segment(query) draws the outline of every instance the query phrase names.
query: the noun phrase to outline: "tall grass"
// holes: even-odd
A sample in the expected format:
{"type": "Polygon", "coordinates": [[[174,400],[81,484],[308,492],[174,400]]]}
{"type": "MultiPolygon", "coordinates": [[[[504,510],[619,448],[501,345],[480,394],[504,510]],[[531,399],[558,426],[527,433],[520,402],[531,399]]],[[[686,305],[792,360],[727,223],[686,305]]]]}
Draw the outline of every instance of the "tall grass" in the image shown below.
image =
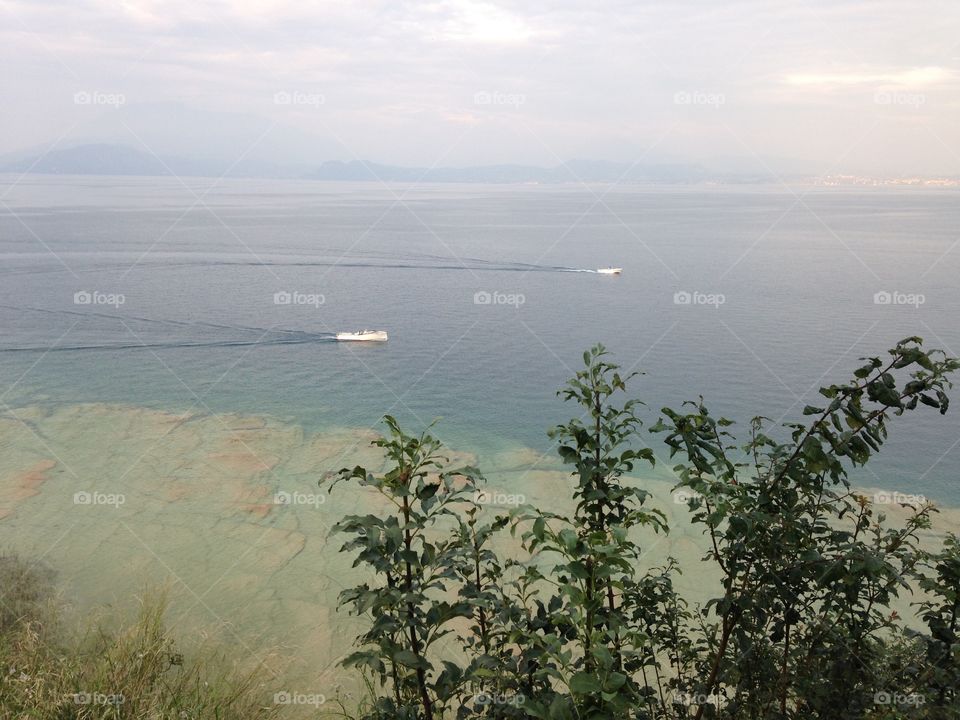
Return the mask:
{"type": "Polygon", "coordinates": [[[165,592],[149,592],[141,601],[137,619],[115,630],[94,623],[78,634],[62,631],[58,604],[54,602],[52,574],[41,566],[28,564],[14,554],[2,554],[0,560],[0,718],[47,720],[85,719],[188,720],[265,720],[277,716],[280,708],[272,703],[272,680],[264,667],[243,671],[223,653],[200,650],[182,655],[163,622],[168,599],[165,592]]]}

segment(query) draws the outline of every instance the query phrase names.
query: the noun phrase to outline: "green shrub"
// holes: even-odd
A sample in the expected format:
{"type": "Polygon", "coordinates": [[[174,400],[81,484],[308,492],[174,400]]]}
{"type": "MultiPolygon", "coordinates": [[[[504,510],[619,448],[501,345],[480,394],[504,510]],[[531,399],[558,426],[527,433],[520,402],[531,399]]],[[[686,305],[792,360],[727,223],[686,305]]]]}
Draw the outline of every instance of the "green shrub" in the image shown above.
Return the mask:
{"type": "Polygon", "coordinates": [[[616,401],[628,383],[600,345],[584,355],[584,366],[560,393],[580,406],[581,416],[551,431],[576,480],[569,517],[527,506],[491,519],[470,494],[482,479],[476,470],[445,471],[434,438],[406,436],[393,418],[386,418],[391,437],[376,442],[387,450],[391,468],[381,477],[358,467],[340,474],[380,493],[389,501],[387,515],[349,516],[335,528],[352,536],[343,547],[377,579],[344,592],[342,601],[373,620],[344,664],[374,672],[377,700],[362,712],[362,718],[541,718],[553,720],[631,718],[958,718],[960,545],[953,536],[937,554],[921,549],[918,535],[931,525],[932,505],[915,506],[900,527],[888,526],[884,513],[850,487],[848,472],[867,463],[886,441],[890,420],[924,405],[947,412],[949,379],[960,363],[939,352],[924,352],[920,338],[907,338],[881,358],[869,358],[848,383],[821,388],[825,405],[802,410],[809,420],[776,427],[760,415],[750,422],[748,438],[735,438],[730,420],[713,417],[701,399],[676,410],[665,407],[652,430],[662,433],[694,523],[710,541],[706,560],[717,566],[721,579],[710,602],[694,612],[674,588],[677,563],[640,573],[637,529],[668,530],[663,515],[646,507],[647,493],[627,476],[638,462],[653,463],[634,400],[616,401]],[[900,592],[924,591],[919,607],[928,632],[912,632],[890,608],[900,592]],[[501,559],[491,549],[490,539],[508,526],[521,540],[525,556],[501,559]],[[441,658],[431,648],[454,630],[464,645],[463,657],[441,658]]]}

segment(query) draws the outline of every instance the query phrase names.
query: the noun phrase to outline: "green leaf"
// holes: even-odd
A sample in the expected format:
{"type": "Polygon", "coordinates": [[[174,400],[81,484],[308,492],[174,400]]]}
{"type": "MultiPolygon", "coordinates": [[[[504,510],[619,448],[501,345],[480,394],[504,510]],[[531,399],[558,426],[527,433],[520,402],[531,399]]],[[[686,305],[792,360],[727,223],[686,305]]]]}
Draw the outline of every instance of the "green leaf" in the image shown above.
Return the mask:
{"type": "Polygon", "coordinates": [[[588,694],[600,692],[602,687],[598,679],[594,675],[583,672],[575,673],[570,679],[569,686],[572,693],[579,694],[588,694]]]}
{"type": "Polygon", "coordinates": [[[393,660],[397,663],[412,668],[429,669],[429,663],[423,658],[418,656],[410,650],[400,650],[393,654],[393,660]]]}

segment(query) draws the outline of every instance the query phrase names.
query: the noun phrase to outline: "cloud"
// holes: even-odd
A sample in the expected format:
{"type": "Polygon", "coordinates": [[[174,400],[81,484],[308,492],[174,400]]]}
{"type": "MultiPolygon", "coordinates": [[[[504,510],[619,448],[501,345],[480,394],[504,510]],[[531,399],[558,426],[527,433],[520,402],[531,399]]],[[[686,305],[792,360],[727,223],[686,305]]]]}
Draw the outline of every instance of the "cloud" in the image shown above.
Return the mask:
{"type": "Polygon", "coordinates": [[[489,3],[475,0],[449,0],[438,5],[450,15],[441,25],[444,37],[463,42],[474,42],[486,44],[510,44],[523,43],[533,38],[537,33],[535,29],[519,15],[509,12],[489,3]]]}
{"type": "Polygon", "coordinates": [[[789,85],[798,86],[817,87],[827,89],[838,87],[865,85],[877,85],[916,88],[942,84],[955,79],[956,73],[950,69],[935,66],[909,69],[859,70],[847,70],[785,75],[784,82],[789,85]]]}
{"type": "MultiPolygon", "coordinates": [[[[425,166],[445,147],[452,147],[450,163],[550,162],[557,156],[632,159],[654,142],[663,152],[692,163],[730,143],[730,130],[749,141],[757,156],[797,156],[817,167],[837,157],[873,115],[912,124],[909,142],[897,135],[906,157],[937,157],[938,139],[960,148],[960,63],[955,32],[960,6],[944,6],[942,0],[912,0],[909,8],[890,0],[788,0],[782,3],[649,0],[384,0],[354,3],[331,0],[0,0],[0,91],[6,113],[0,113],[0,154],[46,142],[91,119],[97,108],[73,105],[76,91],[122,92],[130,105],[180,103],[208,111],[254,115],[314,133],[326,132],[359,156],[385,162],[425,166]],[[281,90],[325,97],[322,106],[275,105],[272,98],[281,90]],[[877,105],[876,93],[923,93],[923,106],[877,105]],[[722,106],[675,103],[678,94],[725,97],[722,106]],[[475,103],[478,92],[523,97],[524,103],[475,103]],[[465,128],[472,140],[458,142],[465,128]]],[[[878,147],[890,146],[891,137],[878,137],[878,147]]]]}

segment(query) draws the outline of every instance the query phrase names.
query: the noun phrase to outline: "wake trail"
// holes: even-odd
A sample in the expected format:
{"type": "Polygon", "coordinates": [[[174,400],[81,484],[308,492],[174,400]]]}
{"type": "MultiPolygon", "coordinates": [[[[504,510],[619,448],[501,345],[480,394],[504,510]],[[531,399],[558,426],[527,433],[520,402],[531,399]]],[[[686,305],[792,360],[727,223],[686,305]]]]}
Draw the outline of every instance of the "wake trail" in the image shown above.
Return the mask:
{"type": "Polygon", "coordinates": [[[198,321],[180,321],[168,319],[159,319],[125,315],[120,316],[92,311],[56,310],[32,307],[19,307],[0,304],[0,308],[21,312],[34,312],[57,316],[68,316],[98,320],[179,328],[201,332],[213,330],[254,335],[250,338],[227,338],[219,340],[171,340],[159,342],[140,341],[96,343],[54,346],[28,346],[0,347],[0,353],[77,351],[94,350],[173,349],[182,348],[202,348],[291,345],[330,342],[336,342],[335,332],[311,332],[281,328],[269,328],[222,324],[198,321]]]}
{"type": "MultiPolygon", "coordinates": [[[[351,253],[361,258],[336,257],[331,259],[297,260],[258,260],[254,261],[238,260],[199,259],[195,260],[100,264],[90,267],[73,268],[75,272],[82,273],[108,272],[116,270],[153,269],[236,267],[307,268],[367,268],[435,270],[481,272],[581,272],[596,273],[593,269],[533,263],[496,261],[479,258],[454,258],[424,254],[372,253],[351,253]]],[[[44,268],[27,268],[9,270],[0,274],[6,276],[51,274],[67,272],[66,268],[58,267],[44,268]]]]}
{"type": "Polygon", "coordinates": [[[121,316],[93,311],[78,311],[63,309],[52,309],[32,307],[20,307],[0,304],[0,308],[21,312],[27,311],[59,316],[64,315],[85,318],[96,318],[110,320],[115,322],[124,321],[188,328],[210,328],[221,330],[243,331],[254,333],[286,333],[297,334],[303,331],[283,329],[271,329],[253,326],[220,324],[200,321],[182,321],[166,319],[149,318],[125,314],[121,316]]]}
{"type": "Polygon", "coordinates": [[[444,270],[483,272],[596,272],[590,269],[520,263],[499,263],[477,259],[468,259],[463,263],[449,262],[445,264],[419,264],[415,262],[368,262],[327,260],[293,261],[204,261],[188,263],[150,264],[152,268],[195,267],[305,267],[378,268],[393,269],[444,270]]]}
{"type": "Polygon", "coordinates": [[[0,353],[86,351],[101,351],[151,349],[214,348],[226,348],[252,346],[266,346],[289,345],[330,342],[338,342],[333,332],[328,334],[308,334],[304,337],[296,338],[283,338],[248,340],[203,341],[197,342],[183,341],[179,342],[141,343],[115,343],[44,347],[22,347],[0,348],[0,353]]]}

